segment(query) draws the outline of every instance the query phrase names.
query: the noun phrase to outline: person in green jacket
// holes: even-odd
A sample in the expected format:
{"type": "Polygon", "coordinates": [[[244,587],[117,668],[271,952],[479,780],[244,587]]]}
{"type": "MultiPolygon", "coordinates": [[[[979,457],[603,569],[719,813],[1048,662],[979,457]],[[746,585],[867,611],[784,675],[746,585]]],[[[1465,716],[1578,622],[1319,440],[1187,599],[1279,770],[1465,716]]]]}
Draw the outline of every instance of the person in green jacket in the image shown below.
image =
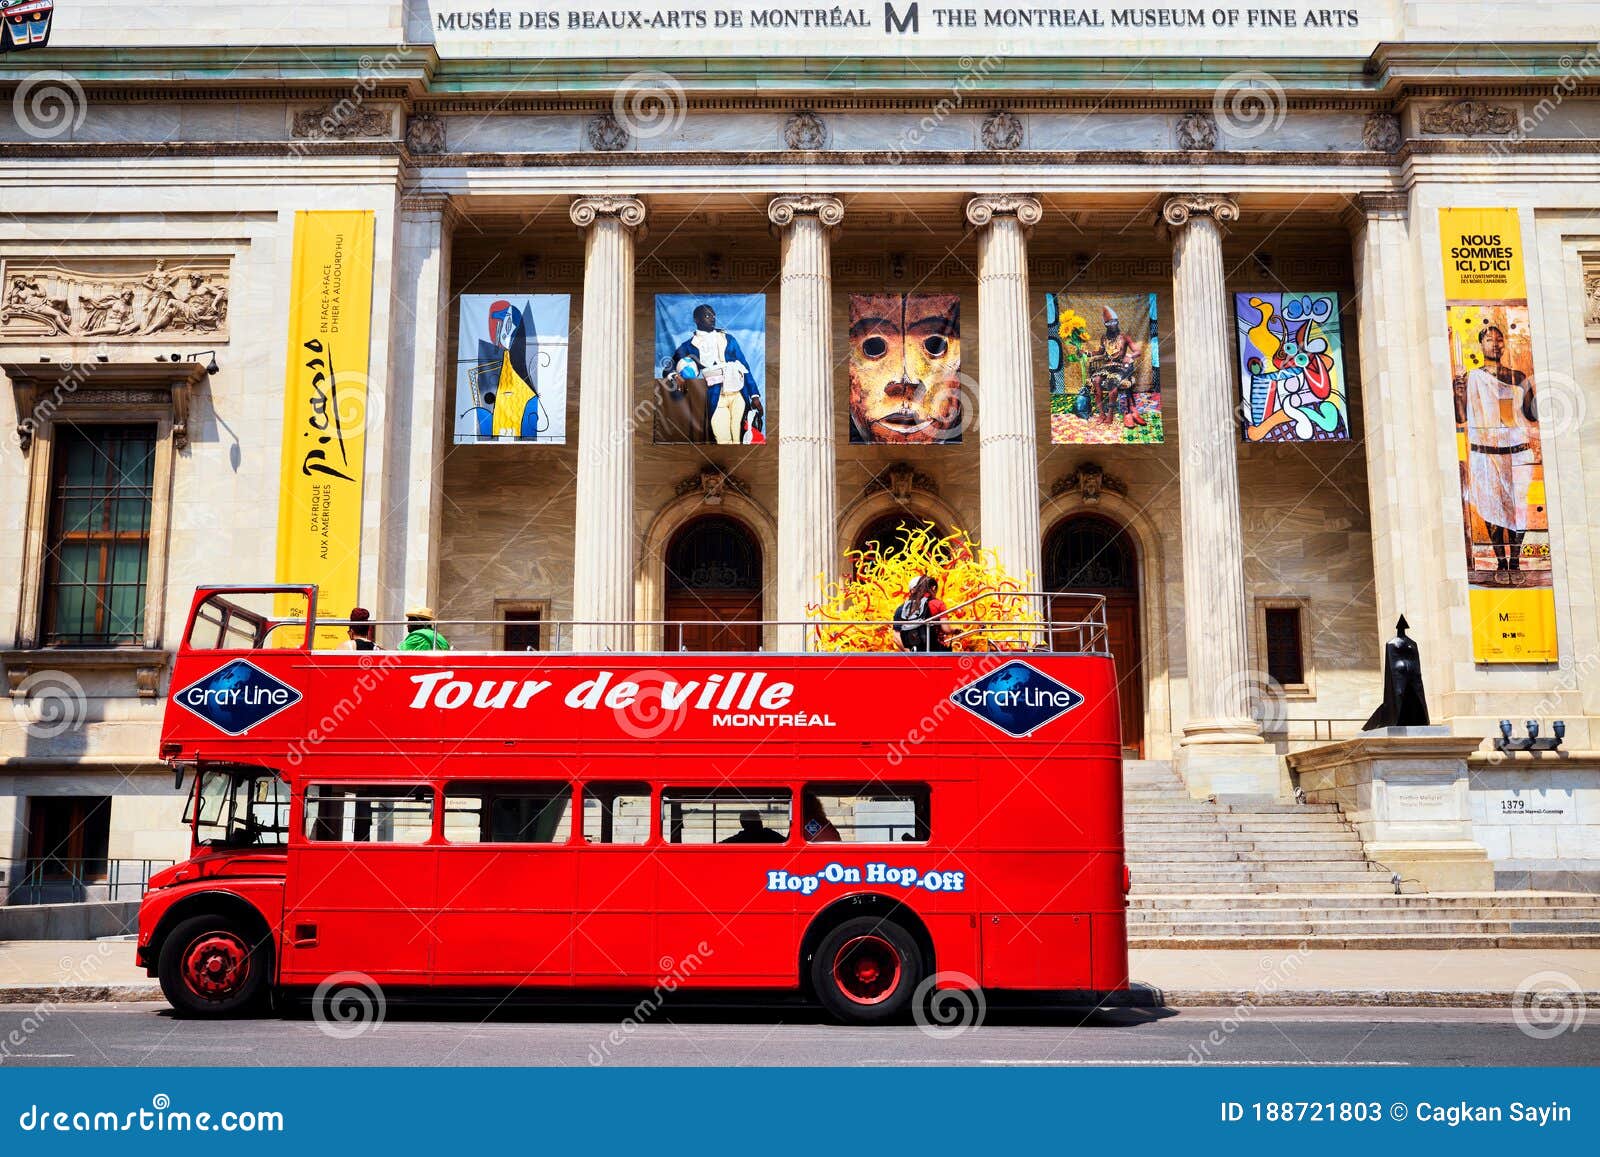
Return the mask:
{"type": "Polygon", "coordinates": [[[429,607],[417,607],[406,612],[408,631],[399,648],[404,651],[429,651],[450,650],[450,645],[443,635],[436,629],[434,613],[429,607]]]}

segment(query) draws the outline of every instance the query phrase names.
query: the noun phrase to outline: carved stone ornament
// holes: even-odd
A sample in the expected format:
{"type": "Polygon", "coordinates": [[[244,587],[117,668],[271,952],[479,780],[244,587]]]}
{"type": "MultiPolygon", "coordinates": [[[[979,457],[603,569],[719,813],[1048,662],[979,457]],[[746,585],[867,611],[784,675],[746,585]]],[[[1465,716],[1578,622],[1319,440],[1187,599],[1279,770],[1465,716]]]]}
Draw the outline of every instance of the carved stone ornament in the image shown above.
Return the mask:
{"type": "Polygon", "coordinates": [[[707,464],[696,473],[680,481],[675,488],[676,496],[681,497],[698,493],[705,505],[721,505],[729,492],[748,498],[749,492],[744,482],[714,464],[707,464]]]}
{"type": "Polygon", "coordinates": [[[989,112],[981,123],[980,138],[984,148],[993,151],[1012,151],[1021,147],[1024,137],[1024,127],[1020,118],[1012,111],[1000,109],[989,112]]]}
{"type": "Polygon", "coordinates": [[[1014,216],[1022,226],[1031,227],[1039,223],[1043,215],[1041,202],[1036,197],[1020,194],[1000,193],[975,196],[967,202],[965,210],[966,219],[970,224],[980,227],[987,225],[997,216],[1014,216]]]}
{"type": "Polygon", "coordinates": [[[1600,253],[1587,253],[1582,255],[1581,262],[1584,303],[1584,319],[1586,338],[1591,341],[1600,341],[1600,253]]]}
{"type": "Polygon", "coordinates": [[[808,193],[779,194],[769,201],[768,216],[773,225],[782,228],[791,225],[797,216],[815,215],[824,226],[837,227],[844,220],[844,207],[839,198],[829,195],[808,193]]]}
{"type": "Polygon", "coordinates": [[[383,139],[392,136],[394,127],[390,109],[374,107],[348,99],[293,111],[291,125],[291,137],[298,139],[324,140],[383,139]]]}
{"type": "Polygon", "coordinates": [[[789,116],[784,127],[784,140],[787,150],[814,151],[827,148],[829,135],[826,123],[817,113],[808,109],[796,110],[789,116]]]}
{"type": "Polygon", "coordinates": [[[229,258],[221,255],[152,258],[106,257],[13,259],[0,266],[0,342],[71,341],[95,338],[107,343],[165,341],[184,334],[226,341],[229,300],[229,258]]]}
{"type": "Polygon", "coordinates": [[[1218,141],[1218,131],[1214,116],[1208,111],[1194,110],[1185,113],[1178,117],[1176,123],[1177,142],[1180,149],[1186,151],[1210,151],[1216,148],[1218,141]]]}
{"type": "Polygon", "coordinates": [[[587,122],[586,135],[591,148],[598,152],[616,152],[626,150],[632,140],[627,129],[611,111],[605,111],[592,116],[587,122]]]}
{"type": "Polygon", "coordinates": [[[1166,224],[1174,228],[1180,228],[1186,225],[1194,215],[1210,216],[1220,223],[1236,222],[1240,215],[1238,203],[1229,197],[1207,193],[1180,194],[1169,199],[1163,206],[1162,217],[1166,224]]]}
{"type": "Polygon", "coordinates": [[[1517,127],[1517,113],[1513,107],[1490,104],[1470,99],[1461,99],[1424,110],[1421,119],[1421,130],[1427,134],[1492,135],[1508,135],[1517,127]]]}
{"type": "Polygon", "coordinates": [[[1395,114],[1387,112],[1375,112],[1367,115],[1363,123],[1362,137],[1364,146],[1367,150],[1388,153],[1392,153],[1398,150],[1403,142],[1403,136],[1399,119],[1395,114]]]}
{"type": "Polygon", "coordinates": [[[919,491],[936,497],[939,493],[938,483],[932,476],[917,470],[908,463],[898,462],[892,464],[868,481],[862,492],[864,496],[882,492],[890,494],[898,503],[905,504],[911,500],[913,493],[919,491]]]}
{"type": "Polygon", "coordinates": [[[188,449],[192,396],[208,382],[203,363],[199,359],[174,361],[161,359],[152,361],[36,362],[0,364],[0,371],[11,384],[18,421],[16,433],[21,452],[29,454],[36,434],[47,422],[98,417],[108,412],[169,417],[173,447],[180,451],[188,449]]]}
{"type": "Polygon", "coordinates": [[[616,217],[626,227],[637,229],[644,225],[646,218],[646,206],[639,198],[606,194],[575,198],[570,207],[570,215],[573,223],[581,227],[588,227],[601,217],[616,217]]]}
{"type": "Polygon", "coordinates": [[[1127,484],[1114,476],[1105,473],[1102,467],[1092,461],[1079,464],[1074,471],[1058,478],[1051,488],[1051,497],[1058,497],[1075,494],[1080,495],[1087,506],[1097,504],[1102,494],[1106,492],[1125,497],[1128,491],[1127,484]]]}
{"type": "Polygon", "coordinates": [[[407,149],[413,153],[439,153],[444,151],[446,146],[445,126],[441,118],[432,114],[417,114],[410,117],[407,123],[405,139],[407,149]]]}

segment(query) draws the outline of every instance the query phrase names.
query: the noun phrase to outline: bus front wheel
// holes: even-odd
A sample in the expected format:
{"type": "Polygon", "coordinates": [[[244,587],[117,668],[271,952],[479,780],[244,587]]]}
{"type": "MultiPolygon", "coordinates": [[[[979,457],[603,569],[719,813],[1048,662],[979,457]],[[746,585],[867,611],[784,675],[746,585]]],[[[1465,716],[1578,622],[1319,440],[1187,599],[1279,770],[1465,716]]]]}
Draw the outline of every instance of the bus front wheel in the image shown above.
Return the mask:
{"type": "Polygon", "coordinates": [[[162,946],[158,963],[158,975],[164,995],[180,1015],[195,1017],[220,1017],[248,1011],[264,994],[269,950],[237,925],[221,916],[198,916],[182,921],[168,934],[162,946]]]}
{"type": "Polygon", "coordinates": [[[811,961],[812,985],[826,1011],[842,1022],[874,1025],[904,1017],[923,976],[922,953],[912,936],[898,922],[876,917],[857,917],[841,923],[824,937],[811,961]]]}

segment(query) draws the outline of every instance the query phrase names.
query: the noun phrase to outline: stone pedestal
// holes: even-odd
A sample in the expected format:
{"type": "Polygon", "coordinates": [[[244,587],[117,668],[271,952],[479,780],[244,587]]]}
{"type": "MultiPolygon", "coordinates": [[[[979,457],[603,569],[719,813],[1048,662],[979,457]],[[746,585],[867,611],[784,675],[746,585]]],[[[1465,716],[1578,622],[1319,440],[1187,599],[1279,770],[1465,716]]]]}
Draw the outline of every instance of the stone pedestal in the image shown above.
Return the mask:
{"type": "Polygon", "coordinates": [[[1192,795],[1278,795],[1280,766],[1277,755],[1263,741],[1252,711],[1251,694],[1265,676],[1251,669],[1236,456],[1239,435],[1234,367],[1228,338],[1232,323],[1226,289],[1220,223],[1238,220],[1239,206],[1229,198],[1206,194],[1173,196],[1163,207],[1162,220],[1173,236],[1175,344],[1182,353],[1178,368],[1177,392],[1188,706],[1178,763],[1192,795]]]}
{"type": "Polygon", "coordinates": [[[633,516],[634,482],[632,383],[634,268],[634,233],[645,225],[646,206],[636,198],[605,195],[575,199],[570,210],[572,220],[586,231],[579,397],[579,445],[576,497],[573,618],[583,625],[573,629],[574,650],[630,650],[634,631],[624,622],[633,618],[635,543],[633,516]]]}
{"type": "Polygon", "coordinates": [[[1309,802],[1336,803],[1361,836],[1367,856],[1430,892],[1473,892],[1494,890],[1494,870],[1485,848],[1473,837],[1467,759],[1480,743],[1477,738],[1452,736],[1443,726],[1378,729],[1349,740],[1292,754],[1287,758],[1309,802]]]}
{"type": "Polygon", "coordinates": [[[778,470],[777,619],[786,625],[777,628],[775,644],[782,651],[804,650],[806,607],[821,600],[824,583],[842,568],[837,543],[831,302],[830,232],[843,221],[843,207],[838,198],[808,194],[776,196],[768,205],[769,218],[781,236],[781,306],[779,369],[781,377],[781,413],[777,422],[778,470]]]}
{"type": "MultiPolygon", "coordinates": [[[[1043,217],[1039,200],[1025,195],[995,194],[975,197],[966,206],[967,220],[978,228],[978,284],[980,349],[977,430],[979,446],[981,546],[995,551],[1010,574],[1034,589],[1042,582],[1037,443],[1030,327],[1032,316],[1027,267],[1027,232],[1043,217]]],[[[962,415],[970,430],[975,415],[962,415]]]]}

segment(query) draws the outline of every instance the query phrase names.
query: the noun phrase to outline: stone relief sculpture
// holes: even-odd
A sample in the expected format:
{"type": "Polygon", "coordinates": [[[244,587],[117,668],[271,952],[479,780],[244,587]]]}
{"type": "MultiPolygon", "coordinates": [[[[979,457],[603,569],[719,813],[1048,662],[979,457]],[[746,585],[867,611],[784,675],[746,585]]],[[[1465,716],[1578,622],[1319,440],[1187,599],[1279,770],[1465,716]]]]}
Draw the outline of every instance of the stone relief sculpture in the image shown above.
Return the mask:
{"type": "Polygon", "coordinates": [[[1363,145],[1367,150],[1389,153],[1397,151],[1403,142],[1403,135],[1399,119],[1395,114],[1386,112],[1375,112],[1367,115],[1363,124],[1363,145]]]}
{"type": "Polygon", "coordinates": [[[1010,110],[998,109],[990,112],[983,120],[980,130],[980,136],[984,148],[993,151],[1011,151],[1020,148],[1024,139],[1024,127],[1020,118],[1010,110]]]}
{"type": "Polygon", "coordinates": [[[148,259],[88,258],[70,265],[56,262],[7,262],[3,277],[4,293],[0,300],[0,341],[31,341],[88,337],[151,338],[190,334],[226,338],[229,297],[227,258],[206,257],[182,259],[159,258],[147,265],[148,259]]]}
{"type": "Polygon", "coordinates": [[[1511,133],[1517,127],[1517,114],[1515,108],[1466,99],[1462,99],[1427,109],[1422,113],[1421,122],[1422,131],[1427,134],[1504,135],[1511,133]]]}
{"type": "Polygon", "coordinates": [[[1218,130],[1216,121],[1210,112],[1195,110],[1183,114],[1176,120],[1176,135],[1179,148],[1184,151],[1208,151],[1217,148],[1218,130]]]}

